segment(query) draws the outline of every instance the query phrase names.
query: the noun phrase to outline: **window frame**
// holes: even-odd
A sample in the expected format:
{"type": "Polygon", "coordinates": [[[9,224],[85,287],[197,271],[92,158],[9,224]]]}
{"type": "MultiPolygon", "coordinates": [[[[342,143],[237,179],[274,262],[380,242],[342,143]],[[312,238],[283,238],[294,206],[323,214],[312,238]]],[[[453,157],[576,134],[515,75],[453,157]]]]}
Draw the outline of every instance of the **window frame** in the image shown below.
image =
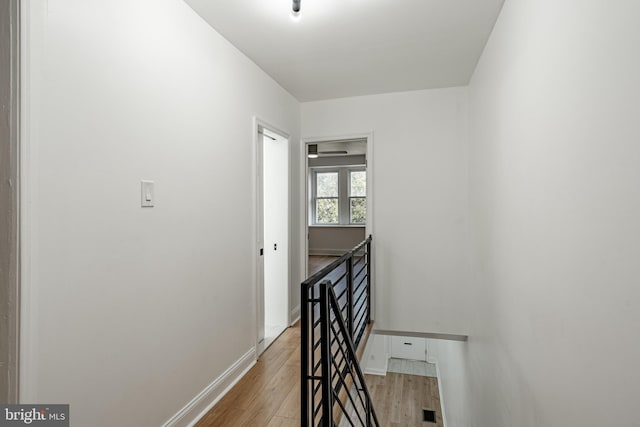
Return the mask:
{"type": "Polygon", "coordinates": [[[367,177],[366,172],[366,166],[342,166],[338,167],[332,166],[320,166],[318,167],[310,167],[310,207],[311,217],[309,223],[310,226],[332,226],[336,227],[355,226],[367,226],[367,219],[365,215],[365,222],[351,222],[351,199],[364,199],[366,204],[367,196],[351,196],[350,179],[352,172],[365,172],[365,181],[367,177]],[[319,223],[317,219],[317,200],[322,199],[335,199],[337,197],[317,196],[317,175],[323,173],[338,173],[338,223],[319,223]]]}

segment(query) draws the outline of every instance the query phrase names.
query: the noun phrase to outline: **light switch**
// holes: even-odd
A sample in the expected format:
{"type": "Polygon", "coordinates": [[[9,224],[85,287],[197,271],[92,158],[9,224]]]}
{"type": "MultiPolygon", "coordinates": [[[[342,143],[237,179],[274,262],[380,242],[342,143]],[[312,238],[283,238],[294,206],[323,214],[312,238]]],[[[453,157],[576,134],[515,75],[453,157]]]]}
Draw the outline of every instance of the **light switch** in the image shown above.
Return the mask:
{"type": "Polygon", "coordinates": [[[141,183],[141,207],[154,207],[154,181],[142,180],[141,183]]]}

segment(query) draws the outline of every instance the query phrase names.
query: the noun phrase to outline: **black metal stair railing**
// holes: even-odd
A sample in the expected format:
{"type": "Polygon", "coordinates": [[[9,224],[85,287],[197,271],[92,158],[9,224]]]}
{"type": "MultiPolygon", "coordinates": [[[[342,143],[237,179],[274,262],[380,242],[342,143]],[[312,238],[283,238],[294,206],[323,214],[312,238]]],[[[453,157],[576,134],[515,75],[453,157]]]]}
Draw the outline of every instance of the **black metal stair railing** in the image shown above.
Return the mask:
{"type": "Polygon", "coordinates": [[[378,426],[377,417],[356,355],[356,351],[371,320],[371,248],[372,238],[370,235],[366,240],[302,283],[301,296],[301,387],[301,426],[313,426],[331,427],[336,426],[378,426]]]}

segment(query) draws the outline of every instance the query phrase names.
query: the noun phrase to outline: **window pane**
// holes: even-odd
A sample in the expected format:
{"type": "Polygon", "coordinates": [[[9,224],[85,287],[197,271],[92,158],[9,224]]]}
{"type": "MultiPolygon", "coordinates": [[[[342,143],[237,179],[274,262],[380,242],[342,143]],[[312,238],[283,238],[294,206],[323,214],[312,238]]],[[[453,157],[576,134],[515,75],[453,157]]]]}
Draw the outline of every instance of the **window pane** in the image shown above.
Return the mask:
{"type": "Polygon", "coordinates": [[[319,224],[334,224],[338,223],[338,199],[337,198],[333,199],[316,199],[316,222],[319,224]]]}
{"type": "Polygon", "coordinates": [[[350,223],[366,223],[366,198],[350,198],[350,223]]]}
{"type": "Polygon", "coordinates": [[[350,196],[366,196],[366,171],[351,171],[350,174],[350,196]]]}
{"type": "Polygon", "coordinates": [[[316,178],[316,183],[317,189],[316,193],[317,197],[338,197],[338,172],[328,172],[326,173],[317,173],[316,178]]]}

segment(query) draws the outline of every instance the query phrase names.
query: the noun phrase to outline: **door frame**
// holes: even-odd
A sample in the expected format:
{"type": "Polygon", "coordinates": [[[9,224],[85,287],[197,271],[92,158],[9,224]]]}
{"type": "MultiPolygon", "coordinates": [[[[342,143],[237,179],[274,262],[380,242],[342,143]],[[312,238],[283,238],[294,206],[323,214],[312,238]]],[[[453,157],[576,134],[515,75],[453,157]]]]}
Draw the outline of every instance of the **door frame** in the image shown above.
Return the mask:
{"type": "Polygon", "coordinates": [[[254,225],[253,240],[254,284],[254,310],[253,308],[255,331],[255,359],[257,360],[266,348],[260,349],[260,342],[264,337],[264,259],[260,254],[260,249],[264,247],[262,240],[263,236],[263,224],[264,220],[262,210],[263,204],[262,195],[263,161],[262,142],[260,129],[264,128],[287,139],[288,155],[287,194],[288,232],[287,251],[286,255],[287,263],[287,287],[286,318],[291,319],[291,244],[292,240],[291,225],[291,185],[292,161],[291,150],[292,146],[291,135],[258,116],[254,116],[252,125],[254,165],[254,177],[253,181],[254,189],[254,225]]]}
{"type": "Polygon", "coordinates": [[[4,303],[1,312],[7,316],[6,328],[0,338],[0,360],[6,365],[1,374],[3,388],[0,392],[0,401],[14,403],[19,402],[20,384],[20,288],[21,284],[20,265],[20,179],[21,143],[20,134],[21,88],[20,83],[21,63],[21,6],[19,0],[9,0],[0,4],[0,17],[2,28],[0,42],[2,71],[1,75],[5,77],[0,83],[0,102],[10,107],[1,113],[3,121],[7,126],[0,125],[0,136],[9,143],[0,145],[0,182],[11,184],[0,187],[0,211],[7,220],[0,222],[0,261],[2,265],[0,281],[0,294],[4,303]]]}
{"type": "MultiPolygon", "coordinates": [[[[309,199],[310,195],[309,180],[310,175],[307,146],[310,144],[319,144],[345,140],[360,139],[366,140],[366,168],[367,190],[367,223],[365,227],[365,236],[372,234],[374,229],[373,200],[373,176],[374,158],[373,153],[374,135],[373,131],[359,133],[314,137],[302,138],[301,143],[300,163],[303,168],[302,173],[301,209],[304,214],[301,223],[301,247],[304,249],[303,254],[301,270],[305,279],[309,276],[308,268],[309,248],[309,222],[310,210],[309,199]]],[[[371,319],[375,319],[375,261],[375,251],[373,244],[371,256],[372,264],[372,275],[371,279],[372,293],[371,298],[372,302],[371,313],[371,319]]]]}

